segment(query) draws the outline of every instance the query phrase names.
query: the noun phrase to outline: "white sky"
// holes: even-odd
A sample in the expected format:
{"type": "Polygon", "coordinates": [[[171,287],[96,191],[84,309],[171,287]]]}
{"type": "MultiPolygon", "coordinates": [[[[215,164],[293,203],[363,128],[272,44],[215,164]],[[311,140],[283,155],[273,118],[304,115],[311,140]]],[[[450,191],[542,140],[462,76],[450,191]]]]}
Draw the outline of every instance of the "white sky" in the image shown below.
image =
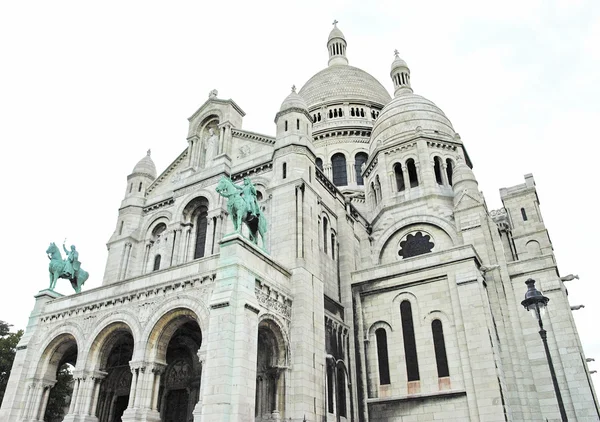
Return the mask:
{"type": "MultiPolygon", "coordinates": [[[[275,134],[273,119],[293,83],[300,88],[313,74],[327,66],[326,40],[334,18],[347,38],[349,63],[374,75],[391,92],[390,68],[395,47],[410,66],[413,90],[440,105],[465,143],[490,209],[501,208],[498,188],[524,183],[523,174],[534,173],[544,219],[551,235],[561,275],[576,273],[582,278],[568,283],[571,305],[585,304],[587,308],[574,312],[586,354],[599,360],[589,366],[600,371],[600,338],[598,334],[600,287],[596,278],[599,234],[592,181],[598,180],[600,150],[595,125],[600,119],[600,2],[592,0],[474,2],[330,1],[277,2],[221,1],[101,1],[54,1],[0,2],[0,175],[4,183],[2,202],[6,235],[0,245],[5,267],[0,307],[0,318],[23,329],[33,305],[33,294],[48,286],[48,261],[44,253],[50,241],[77,245],[82,265],[91,275],[84,289],[100,286],[107,254],[105,244],[115,228],[118,208],[126,188],[126,177],[150,147],[159,173],[186,147],[187,119],[207,98],[209,90],[217,87],[220,98],[233,98],[247,114],[242,128],[271,135],[275,134]]],[[[60,279],[57,290],[70,295],[70,283],[60,279]]]]}

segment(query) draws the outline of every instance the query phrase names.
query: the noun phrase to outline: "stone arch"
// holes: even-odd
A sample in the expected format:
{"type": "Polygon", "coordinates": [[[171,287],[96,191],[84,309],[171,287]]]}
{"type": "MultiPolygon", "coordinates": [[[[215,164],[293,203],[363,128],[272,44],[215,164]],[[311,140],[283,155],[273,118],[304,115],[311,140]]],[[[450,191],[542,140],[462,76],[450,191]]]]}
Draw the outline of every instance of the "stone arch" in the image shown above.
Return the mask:
{"type": "Polygon", "coordinates": [[[453,246],[459,243],[458,236],[454,227],[443,219],[439,217],[430,215],[420,215],[418,216],[410,216],[395,222],[395,223],[388,227],[380,236],[373,249],[374,259],[374,264],[379,264],[383,253],[391,238],[396,234],[411,226],[419,224],[430,225],[442,230],[449,238],[453,246]]]}
{"type": "Polygon", "coordinates": [[[287,366],[290,364],[291,354],[290,342],[284,325],[276,315],[270,313],[266,313],[259,316],[258,325],[259,329],[262,327],[270,329],[273,333],[278,343],[278,349],[277,354],[278,364],[282,366],[287,366]]]}
{"type": "Polygon", "coordinates": [[[381,320],[374,322],[369,328],[367,332],[368,332],[368,338],[371,339],[374,335],[376,330],[380,328],[383,328],[390,332],[390,333],[394,331],[391,325],[386,321],[381,320]]]}
{"type": "MultiPolygon", "coordinates": [[[[77,324],[70,322],[66,322],[55,327],[51,332],[44,336],[45,340],[39,347],[36,346],[39,351],[39,355],[35,358],[38,362],[38,366],[33,368],[35,372],[30,374],[32,376],[39,376],[41,367],[40,365],[44,358],[44,354],[57,338],[66,335],[71,336],[74,340],[78,349],[78,355],[82,357],[82,348],[85,343],[85,335],[81,327],[77,324]]],[[[82,359],[78,359],[79,364],[77,368],[82,367],[84,360],[82,359]]]]}
{"type": "Polygon", "coordinates": [[[130,334],[134,339],[134,345],[133,356],[135,356],[135,349],[136,339],[130,326],[126,323],[122,321],[114,321],[104,325],[91,344],[88,351],[87,360],[88,369],[97,370],[104,369],[107,363],[108,358],[113,346],[118,339],[120,334],[130,334]]]}
{"type": "Polygon", "coordinates": [[[531,258],[542,255],[540,244],[537,240],[531,240],[526,243],[526,247],[528,258],[531,258]]]}
{"type": "Polygon", "coordinates": [[[43,348],[38,361],[35,374],[36,378],[52,381],[56,379],[56,374],[58,369],[65,359],[68,359],[70,354],[75,353],[74,359],[76,363],[72,366],[77,367],[77,363],[82,361],[78,357],[81,343],[78,343],[76,337],[68,331],[64,331],[57,335],[53,335],[43,348]]]}
{"type": "MultiPolygon", "coordinates": [[[[118,312],[108,314],[102,317],[95,323],[96,327],[92,332],[88,338],[88,342],[82,352],[82,358],[84,358],[86,363],[86,369],[93,369],[96,367],[99,349],[103,345],[101,344],[115,329],[114,324],[119,324],[122,329],[126,328],[130,331],[135,343],[141,338],[141,327],[135,315],[131,312],[121,308],[118,312]],[[111,326],[113,327],[106,331],[111,326]]],[[[134,357],[136,351],[134,349],[134,357]]]]}
{"type": "Polygon", "coordinates": [[[201,334],[203,333],[197,314],[189,308],[179,306],[160,314],[160,316],[152,326],[152,328],[148,335],[146,344],[145,357],[147,361],[166,364],[167,348],[171,339],[175,332],[187,322],[192,321],[196,322],[200,328],[201,334]]]}
{"type": "Polygon", "coordinates": [[[156,214],[151,217],[154,217],[145,223],[141,232],[145,239],[148,237],[148,233],[150,233],[155,226],[160,223],[164,223],[168,227],[172,220],[172,213],[168,211],[162,211],[156,214]]]}
{"type": "MultiPolygon", "coordinates": [[[[187,309],[195,315],[195,319],[203,333],[208,333],[209,310],[205,303],[201,300],[193,296],[186,294],[173,297],[162,302],[161,306],[152,311],[152,316],[145,324],[143,331],[140,335],[140,338],[149,342],[152,334],[160,320],[171,311],[178,309],[187,309]]],[[[144,350],[139,359],[143,359],[148,350],[144,350]]]]}
{"type": "Polygon", "coordinates": [[[188,223],[193,222],[194,211],[200,206],[206,206],[207,210],[210,210],[211,204],[215,203],[213,196],[213,194],[205,190],[200,191],[196,192],[190,198],[183,202],[182,206],[176,211],[179,218],[182,223],[188,223]]]}
{"type": "Polygon", "coordinates": [[[411,303],[413,318],[413,323],[419,325],[419,328],[422,324],[423,318],[420,316],[421,312],[419,305],[418,300],[416,295],[408,291],[404,291],[399,293],[393,298],[392,303],[396,305],[393,307],[394,311],[394,319],[396,314],[397,314],[399,320],[400,313],[400,309],[399,307],[402,301],[407,300],[411,303]]]}
{"type": "Polygon", "coordinates": [[[215,121],[219,122],[223,121],[223,116],[220,110],[216,109],[208,110],[202,115],[196,118],[191,131],[190,136],[195,135],[200,136],[207,125],[215,121]]]}

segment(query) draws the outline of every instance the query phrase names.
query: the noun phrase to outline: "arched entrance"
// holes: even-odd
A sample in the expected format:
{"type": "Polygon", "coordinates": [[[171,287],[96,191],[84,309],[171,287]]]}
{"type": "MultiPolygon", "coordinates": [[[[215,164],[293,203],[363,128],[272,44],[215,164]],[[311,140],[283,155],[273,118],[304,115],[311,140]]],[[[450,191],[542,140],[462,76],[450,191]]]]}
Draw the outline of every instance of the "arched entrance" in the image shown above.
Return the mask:
{"type": "Polygon", "coordinates": [[[67,412],[72,395],[72,370],[76,364],[78,353],[77,343],[73,335],[64,333],[58,336],[47,346],[42,356],[39,369],[36,376],[29,385],[27,402],[24,411],[23,420],[44,420],[52,422],[62,420],[67,412]]]}
{"type": "Polygon", "coordinates": [[[106,334],[107,339],[100,352],[100,367],[101,371],[106,372],[106,376],[101,385],[98,400],[96,416],[98,417],[99,422],[120,422],[124,412],[128,407],[132,378],[132,372],[129,364],[133,356],[134,340],[131,331],[128,326],[122,323],[116,323],[109,327],[110,334],[106,334]]]}
{"type": "Polygon", "coordinates": [[[193,420],[193,412],[200,396],[201,374],[202,370],[198,355],[202,340],[202,333],[195,314],[191,310],[180,308],[167,312],[156,324],[149,340],[149,344],[155,345],[148,359],[157,366],[163,364],[164,370],[160,379],[157,408],[162,422],[187,422],[193,420]]]}
{"type": "Polygon", "coordinates": [[[255,422],[264,421],[279,420],[284,418],[285,400],[285,381],[284,372],[286,368],[287,352],[281,332],[277,324],[270,320],[264,320],[259,323],[258,332],[257,355],[256,389],[255,404],[255,422]]]}

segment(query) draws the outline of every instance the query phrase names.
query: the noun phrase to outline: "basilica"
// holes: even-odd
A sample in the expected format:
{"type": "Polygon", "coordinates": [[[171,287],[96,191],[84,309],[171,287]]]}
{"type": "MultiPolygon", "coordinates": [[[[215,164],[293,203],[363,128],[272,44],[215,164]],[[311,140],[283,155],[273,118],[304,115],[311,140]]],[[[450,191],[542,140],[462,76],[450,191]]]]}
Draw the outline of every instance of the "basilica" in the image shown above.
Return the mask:
{"type": "Polygon", "coordinates": [[[123,197],[108,245],[108,255],[102,286],[64,297],[50,289],[38,292],[27,328],[19,345],[0,414],[0,421],[43,421],[59,368],[71,364],[74,388],[62,419],[71,422],[162,421],[169,422],[324,421],[598,421],[600,412],[565,287],[541,213],[534,177],[527,173],[522,184],[500,189],[503,208],[490,211],[479,188],[467,147],[441,108],[413,91],[410,68],[397,52],[391,64],[389,90],[367,72],[349,64],[345,34],[335,24],[324,45],[329,54],[328,65],[274,106],[274,136],[243,128],[244,111],[234,100],[220,98],[216,89],[190,118],[187,141],[181,140],[181,153],[159,174],[149,151],[123,180],[123,197]],[[551,311],[543,317],[549,354],[540,338],[538,320],[529,317],[522,305],[529,278],[550,302],[551,311]]]}

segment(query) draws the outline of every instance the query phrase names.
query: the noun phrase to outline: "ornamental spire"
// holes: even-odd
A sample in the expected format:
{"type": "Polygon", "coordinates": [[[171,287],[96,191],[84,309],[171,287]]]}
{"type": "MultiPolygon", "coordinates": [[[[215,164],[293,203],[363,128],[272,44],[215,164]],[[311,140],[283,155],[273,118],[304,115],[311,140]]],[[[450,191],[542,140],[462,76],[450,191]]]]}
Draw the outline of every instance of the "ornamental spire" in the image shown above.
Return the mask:
{"type": "Polygon", "coordinates": [[[403,95],[409,93],[413,92],[410,82],[410,70],[407,65],[405,61],[399,56],[399,51],[395,48],[394,53],[395,57],[391,67],[391,71],[390,75],[394,84],[395,96],[403,95]]]}
{"type": "Polygon", "coordinates": [[[344,36],[340,29],[337,26],[338,21],[334,19],[333,24],[333,28],[330,33],[328,39],[327,45],[329,53],[329,59],[328,66],[337,65],[348,65],[348,60],[346,56],[346,50],[347,44],[344,36]]]}

